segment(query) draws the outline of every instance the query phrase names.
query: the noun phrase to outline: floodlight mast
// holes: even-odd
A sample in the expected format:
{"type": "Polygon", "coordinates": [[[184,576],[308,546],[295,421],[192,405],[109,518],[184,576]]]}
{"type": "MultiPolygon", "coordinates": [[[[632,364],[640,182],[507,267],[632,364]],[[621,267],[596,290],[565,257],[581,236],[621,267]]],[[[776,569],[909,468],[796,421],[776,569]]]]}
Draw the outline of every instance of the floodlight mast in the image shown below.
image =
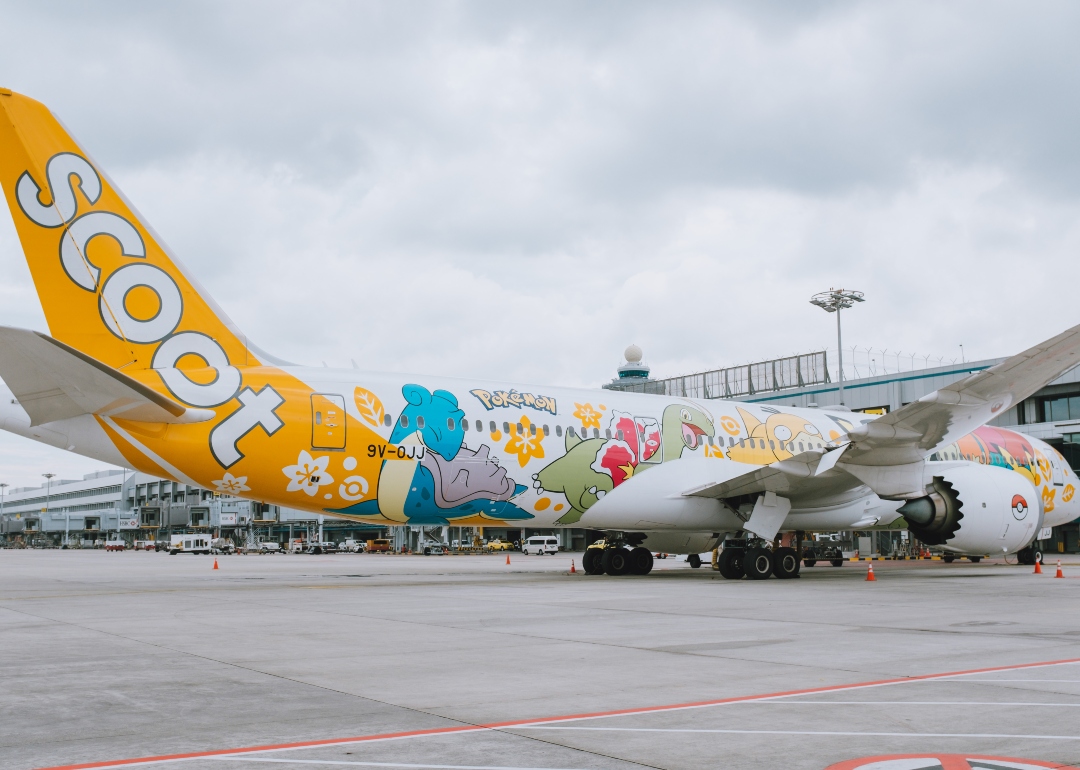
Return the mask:
{"type": "Polygon", "coordinates": [[[853,307],[854,303],[865,301],[864,293],[860,291],[830,288],[828,291],[815,294],[811,299],[811,303],[830,313],[836,313],[837,321],[838,356],[838,389],[840,406],[844,405],[842,353],[842,341],[840,315],[840,310],[853,307]]]}

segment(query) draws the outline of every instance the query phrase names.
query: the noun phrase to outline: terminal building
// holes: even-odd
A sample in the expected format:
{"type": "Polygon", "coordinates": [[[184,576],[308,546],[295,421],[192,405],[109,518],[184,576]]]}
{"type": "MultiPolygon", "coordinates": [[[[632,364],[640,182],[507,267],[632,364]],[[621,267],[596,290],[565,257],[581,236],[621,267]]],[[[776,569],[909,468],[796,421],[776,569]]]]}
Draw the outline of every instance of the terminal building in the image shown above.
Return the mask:
{"type": "MultiPolygon", "coordinates": [[[[18,546],[75,547],[103,547],[107,541],[122,540],[128,542],[168,540],[171,535],[202,532],[231,540],[239,547],[255,548],[261,542],[293,543],[336,542],[389,538],[395,551],[420,551],[426,543],[450,543],[453,538],[464,544],[497,537],[513,541],[536,534],[549,534],[548,530],[458,527],[382,527],[240,498],[128,470],[105,470],[85,475],[82,479],[50,479],[40,486],[0,489],[0,543],[18,546]]],[[[565,549],[585,548],[585,530],[561,530],[555,533],[565,549]]]]}
{"type": "MultiPolygon", "coordinates": [[[[153,540],[187,532],[207,532],[233,540],[239,546],[255,547],[259,542],[312,542],[391,538],[394,550],[422,550],[426,542],[472,544],[477,538],[499,538],[513,542],[537,534],[555,534],[565,549],[579,550],[601,534],[581,529],[545,530],[493,527],[380,527],[243,499],[131,471],[105,470],[74,480],[52,479],[38,487],[0,488],[0,544],[87,547],[99,546],[108,539],[153,540]]],[[[639,347],[631,345],[607,389],[697,399],[726,399],[785,407],[836,408],[841,406],[841,388],[831,375],[826,351],[654,380],[639,347]]],[[[1049,442],[1080,473],[1080,369],[1076,367],[991,422],[1049,442]]],[[[843,409],[884,415],[931,392],[1005,360],[995,359],[902,370],[843,380],[843,409]]],[[[1075,522],[1055,529],[1051,540],[1041,542],[1044,553],[1080,551],[1080,526],[1075,522]]],[[[887,554],[894,533],[846,533],[853,543],[870,542],[872,551],[887,554]]]]}

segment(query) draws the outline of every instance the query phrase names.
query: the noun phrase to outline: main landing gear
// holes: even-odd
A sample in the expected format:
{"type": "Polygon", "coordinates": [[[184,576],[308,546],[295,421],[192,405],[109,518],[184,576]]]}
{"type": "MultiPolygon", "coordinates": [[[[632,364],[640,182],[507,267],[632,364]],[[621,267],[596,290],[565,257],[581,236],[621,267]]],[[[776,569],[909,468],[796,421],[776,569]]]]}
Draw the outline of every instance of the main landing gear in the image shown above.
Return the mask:
{"type": "Polygon", "coordinates": [[[722,576],[727,579],[740,579],[744,577],[755,580],[763,580],[773,576],[782,579],[791,579],[799,576],[800,566],[799,554],[795,549],[786,547],[769,548],[761,541],[739,540],[726,540],[723,549],[718,556],[717,567],[722,576]]]}
{"type": "Polygon", "coordinates": [[[590,575],[608,574],[614,576],[631,575],[648,575],[653,568],[654,556],[648,548],[621,541],[609,540],[594,544],[586,549],[582,562],[583,571],[590,575]]]}

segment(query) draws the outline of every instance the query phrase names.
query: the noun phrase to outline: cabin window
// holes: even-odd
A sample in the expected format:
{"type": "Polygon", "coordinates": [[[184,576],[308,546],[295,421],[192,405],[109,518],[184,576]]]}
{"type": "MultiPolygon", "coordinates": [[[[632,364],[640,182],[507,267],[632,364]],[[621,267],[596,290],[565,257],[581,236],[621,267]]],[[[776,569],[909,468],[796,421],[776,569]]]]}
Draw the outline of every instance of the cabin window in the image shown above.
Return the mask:
{"type": "Polygon", "coordinates": [[[519,422],[519,423],[516,424],[516,431],[518,435],[522,435],[524,433],[523,424],[519,422]]]}
{"type": "Polygon", "coordinates": [[[594,427],[593,432],[593,437],[595,438],[599,438],[599,429],[594,427]]]}
{"type": "Polygon", "coordinates": [[[550,431],[549,426],[545,424],[543,427],[543,436],[546,437],[550,435],[550,431]]]}
{"type": "Polygon", "coordinates": [[[482,432],[483,428],[481,420],[476,420],[475,423],[475,428],[477,432],[482,432]]]}
{"type": "Polygon", "coordinates": [[[502,428],[503,432],[509,435],[510,432],[509,423],[504,421],[502,425],[502,428]]]}
{"type": "Polygon", "coordinates": [[[621,441],[624,440],[623,434],[623,430],[617,430],[616,435],[617,439],[621,441]]]}
{"type": "Polygon", "coordinates": [[[388,427],[392,425],[392,419],[391,415],[388,413],[384,415],[384,425],[388,427]]]}
{"type": "Polygon", "coordinates": [[[399,420],[401,427],[405,428],[409,428],[409,421],[408,416],[404,414],[400,416],[399,420]]]}
{"type": "Polygon", "coordinates": [[[535,436],[537,431],[536,430],[536,426],[531,424],[530,423],[529,429],[530,435],[535,436]]]}
{"type": "Polygon", "coordinates": [[[493,433],[497,432],[497,427],[495,422],[490,420],[489,424],[490,432],[493,433]]]}
{"type": "Polygon", "coordinates": [[[605,434],[607,439],[610,439],[611,437],[611,433],[610,429],[605,429],[605,434]]]}
{"type": "Polygon", "coordinates": [[[574,426],[569,426],[567,429],[567,434],[572,437],[576,436],[575,435],[575,430],[574,426]]]}
{"type": "Polygon", "coordinates": [[[562,437],[563,432],[561,426],[557,425],[555,430],[557,438],[558,437],[562,437]]]}
{"type": "Polygon", "coordinates": [[[770,450],[774,450],[775,452],[775,441],[770,439],[768,443],[769,443],[769,446],[770,450]]]}
{"type": "Polygon", "coordinates": [[[322,415],[321,411],[316,411],[315,418],[315,424],[318,425],[322,425],[322,415]]]}
{"type": "MultiPolygon", "coordinates": [[[[456,424],[454,418],[447,418],[447,426],[449,430],[453,431],[456,424]]],[[[462,421],[463,430],[466,424],[467,426],[467,421],[463,420],[462,421]]]]}
{"type": "Polygon", "coordinates": [[[423,429],[425,426],[425,421],[423,416],[418,416],[416,419],[416,425],[418,429],[423,429]]]}

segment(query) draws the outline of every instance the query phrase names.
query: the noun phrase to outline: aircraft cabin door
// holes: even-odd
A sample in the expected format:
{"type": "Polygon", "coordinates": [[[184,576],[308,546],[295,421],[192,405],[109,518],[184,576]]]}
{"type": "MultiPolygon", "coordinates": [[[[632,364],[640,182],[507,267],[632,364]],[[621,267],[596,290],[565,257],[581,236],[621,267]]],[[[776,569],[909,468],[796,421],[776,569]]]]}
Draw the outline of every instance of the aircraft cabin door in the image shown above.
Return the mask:
{"type": "Polygon", "coordinates": [[[312,420],[312,449],[344,449],[346,444],[346,418],[344,397],[336,394],[311,394],[312,420]]]}
{"type": "Polygon", "coordinates": [[[1058,459],[1052,456],[1049,458],[1052,468],[1052,479],[1054,486],[1063,486],[1063,471],[1060,463],[1058,459]]]}

